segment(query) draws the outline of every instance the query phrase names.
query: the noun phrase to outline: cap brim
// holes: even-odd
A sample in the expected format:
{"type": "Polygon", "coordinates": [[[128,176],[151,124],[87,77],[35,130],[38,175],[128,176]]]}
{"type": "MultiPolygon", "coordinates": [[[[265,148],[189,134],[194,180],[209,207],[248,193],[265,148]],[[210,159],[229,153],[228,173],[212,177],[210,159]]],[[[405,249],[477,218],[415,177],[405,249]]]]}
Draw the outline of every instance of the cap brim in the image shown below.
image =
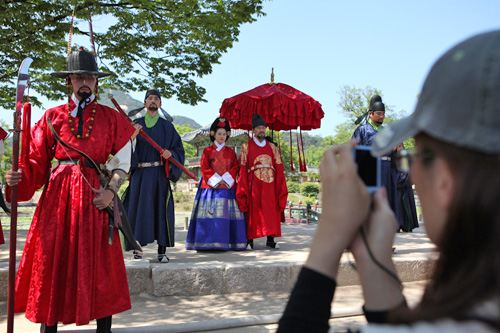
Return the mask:
{"type": "Polygon", "coordinates": [[[61,72],[54,72],[49,75],[59,78],[65,78],[73,74],[81,74],[92,75],[96,75],[97,79],[98,78],[106,77],[114,74],[110,73],[102,72],[82,71],[65,71],[61,72]]]}
{"type": "Polygon", "coordinates": [[[391,124],[384,128],[376,134],[372,143],[372,154],[375,156],[381,156],[386,154],[393,150],[393,148],[399,145],[408,138],[412,137],[417,134],[419,130],[416,125],[413,115],[391,124]]]}

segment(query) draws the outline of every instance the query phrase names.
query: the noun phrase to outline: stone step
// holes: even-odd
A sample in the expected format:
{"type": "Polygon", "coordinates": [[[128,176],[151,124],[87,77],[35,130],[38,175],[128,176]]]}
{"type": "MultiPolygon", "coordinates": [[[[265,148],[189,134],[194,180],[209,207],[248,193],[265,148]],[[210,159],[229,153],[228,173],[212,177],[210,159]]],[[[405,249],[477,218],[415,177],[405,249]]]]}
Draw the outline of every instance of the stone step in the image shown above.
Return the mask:
{"type": "MultiPolygon", "coordinates": [[[[184,245],[187,232],[181,227],[176,228],[176,247],[166,249],[170,259],[170,263],[158,263],[156,258],[157,246],[153,244],[143,247],[144,255],[143,260],[133,260],[131,252],[123,252],[131,296],[145,294],[157,297],[172,296],[195,296],[255,292],[288,292],[293,287],[297,275],[306,260],[312,238],[316,228],[316,224],[282,224],[282,237],[277,239],[281,247],[278,251],[265,247],[265,238],[255,240],[255,249],[242,251],[193,251],[185,250],[184,245]]],[[[399,252],[393,256],[402,282],[419,281],[427,278],[432,268],[434,246],[429,241],[422,227],[411,233],[397,233],[396,238],[396,246],[399,252]]],[[[343,256],[338,276],[339,286],[359,285],[351,254],[346,252],[343,256]]],[[[6,244],[0,247],[0,300],[6,299],[8,282],[8,247],[9,232],[5,231],[6,244]]],[[[27,231],[22,230],[18,231],[17,258],[19,262],[27,231]]]]}

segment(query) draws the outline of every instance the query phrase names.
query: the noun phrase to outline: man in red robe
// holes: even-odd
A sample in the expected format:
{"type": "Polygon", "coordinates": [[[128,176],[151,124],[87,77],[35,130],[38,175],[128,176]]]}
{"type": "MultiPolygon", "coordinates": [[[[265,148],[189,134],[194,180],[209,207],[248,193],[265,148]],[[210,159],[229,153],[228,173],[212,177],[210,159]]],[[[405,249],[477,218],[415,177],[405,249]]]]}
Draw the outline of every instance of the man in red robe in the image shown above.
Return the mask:
{"type": "Polygon", "coordinates": [[[110,332],[112,315],[131,308],[129,292],[120,239],[116,227],[112,232],[114,241],[109,245],[109,216],[105,209],[116,194],[130,166],[131,147],[130,138],[136,129],[114,109],[96,103],[97,79],[111,74],[99,72],[93,54],[82,49],[69,55],[67,62],[67,71],[52,73],[56,77],[65,78],[68,86],[68,103],[48,110],[31,130],[31,141],[28,162],[19,164],[19,171],[7,170],[6,179],[8,186],[18,185],[19,201],[29,200],[37,190],[44,186],[44,191],[40,199],[33,218],[17,274],[15,288],[15,312],[25,312],[27,320],[42,324],[41,332],[57,332],[57,323],[84,325],[97,318],[97,332],[110,332]],[[75,150],[64,147],[55,140],[48,125],[49,117],[61,140],[85,153],[95,162],[107,166],[112,175],[106,187],[101,189],[98,174],[80,153],[75,150]],[[69,91],[69,87],[73,87],[73,95],[69,91]],[[115,156],[107,163],[110,155],[115,156]],[[54,157],[56,162],[51,166],[54,157]]]}
{"type": "Polygon", "coordinates": [[[283,166],[279,152],[275,145],[265,140],[266,124],[260,115],[254,114],[252,118],[252,128],[254,136],[248,143],[243,144],[239,158],[240,167],[236,197],[240,210],[245,213],[247,225],[247,249],[254,249],[253,239],[267,236],[266,245],[271,248],[279,249],[279,245],[273,238],[281,236],[281,212],[285,209],[288,192],[286,184],[283,166]]]}

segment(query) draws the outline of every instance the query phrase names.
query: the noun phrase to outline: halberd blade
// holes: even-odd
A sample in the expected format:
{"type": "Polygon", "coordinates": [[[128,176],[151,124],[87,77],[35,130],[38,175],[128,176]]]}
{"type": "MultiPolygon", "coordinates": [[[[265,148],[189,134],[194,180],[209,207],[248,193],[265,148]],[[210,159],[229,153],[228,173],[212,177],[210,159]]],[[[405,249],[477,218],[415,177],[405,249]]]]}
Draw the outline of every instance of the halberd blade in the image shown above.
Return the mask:
{"type": "Polygon", "coordinates": [[[19,112],[21,111],[24,92],[29,80],[29,75],[28,71],[30,66],[33,61],[30,57],[26,57],[23,61],[20,66],[18,74],[18,78],[16,96],[16,111],[19,112]]]}

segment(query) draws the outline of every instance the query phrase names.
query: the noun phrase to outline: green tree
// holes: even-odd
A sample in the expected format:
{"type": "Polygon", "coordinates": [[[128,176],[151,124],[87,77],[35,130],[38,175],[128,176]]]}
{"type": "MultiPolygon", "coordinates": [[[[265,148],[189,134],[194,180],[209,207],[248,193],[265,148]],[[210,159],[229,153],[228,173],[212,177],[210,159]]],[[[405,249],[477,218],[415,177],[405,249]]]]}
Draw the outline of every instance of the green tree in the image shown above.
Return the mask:
{"type": "MultiPolygon", "coordinates": [[[[195,147],[187,143],[183,142],[183,146],[185,151],[185,158],[191,158],[196,157],[197,152],[195,147]]],[[[186,133],[194,131],[188,124],[180,125],[175,125],[174,123],[174,126],[180,136],[181,136],[186,133]]]]}
{"type": "MultiPolygon", "coordinates": [[[[341,107],[342,112],[349,120],[336,126],[334,138],[334,144],[340,144],[350,140],[354,131],[359,125],[354,124],[358,117],[367,112],[370,100],[374,94],[384,97],[381,91],[375,88],[368,86],[363,89],[352,87],[348,85],[344,85],[339,92],[340,98],[339,106],[341,107]]],[[[386,111],[386,117],[384,121],[384,126],[401,119],[407,116],[407,113],[403,110],[395,112],[393,107],[384,102],[386,111]]],[[[410,148],[414,147],[411,139],[404,142],[406,148],[410,148]]]]}
{"type": "MultiPolygon", "coordinates": [[[[371,97],[374,95],[379,95],[383,97],[381,91],[375,88],[368,86],[363,89],[354,87],[355,86],[344,85],[338,92],[340,96],[340,100],[338,104],[341,108],[341,113],[348,118],[351,123],[354,123],[358,117],[364,114],[368,109],[371,97]]],[[[386,104],[386,112],[391,112],[391,107],[386,104]]]]}
{"type": "MultiPolygon", "coordinates": [[[[339,124],[335,128],[334,135],[325,137],[319,145],[311,145],[305,152],[306,159],[309,166],[318,167],[323,157],[323,153],[331,146],[341,144],[351,140],[353,132],[359,125],[354,124],[354,121],[368,110],[369,101],[374,94],[382,95],[381,91],[375,88],[368,86],[363,89],[356,88],[347,85],[342,87],[339,93],[341,97],[339,104],[343,113],[349,120],[339,124]]],[[[404,110],[397,112],[393,112],[393,107],[386,105],[386,117],[384,121],[384,126],[408,116],[404,110]]],[[[404,143],[406,149],[410,149],[414,147],[414,139],[407,139],[404,143]]]]}
{"type": "Polygon", "coordinates": [[[305,182],[300,185],[300,193],[303,195],[310,197],[314,197],[318,195],[320,191],[320,186],[321,185],[310,182],[305,182]]]}
{"type": "MultiPolygon", "coordinates": [[[[72,0],[32,0],[28,1],[8,0],[0,3],[0,97],[0,107],[13,109],[15,96],[15,81],[20,63],[27,55],[34,60],[30,70],[31,84],[36,91],[50,100],[62,100],[66,92],[64,81],[48,75],[52,72],[64,70],[66,66],[67,43],[73,8],[75,12],[74,36],[89,36],[88,14],[90,10],[94,23],[98,20],[109,22],[106,30],[93,29],[99,67],[104,71],[112,72],[117,75],[101,80],[101,86],[129,91],[145,91],[154,83],[165,98],[175,97],[183,103],[194,105],[203,100],[205,89],[197,84],[194,79],[211,73],[213,64],[218,64],[220,57],[238,40],[241,24],[255,22],[257,17],[265,15],[262,10],[262,0],[135,0],[131,1],[99,0],[76,1],[72,0]]],[[[36,106],[41,106],[40,101],[32,97],[31,101],[36,106]]],[[[73,43],[74,50],[79,47],[73,43]]],[[[85,46],[89,49],[90,41],[85,46]]]]}

